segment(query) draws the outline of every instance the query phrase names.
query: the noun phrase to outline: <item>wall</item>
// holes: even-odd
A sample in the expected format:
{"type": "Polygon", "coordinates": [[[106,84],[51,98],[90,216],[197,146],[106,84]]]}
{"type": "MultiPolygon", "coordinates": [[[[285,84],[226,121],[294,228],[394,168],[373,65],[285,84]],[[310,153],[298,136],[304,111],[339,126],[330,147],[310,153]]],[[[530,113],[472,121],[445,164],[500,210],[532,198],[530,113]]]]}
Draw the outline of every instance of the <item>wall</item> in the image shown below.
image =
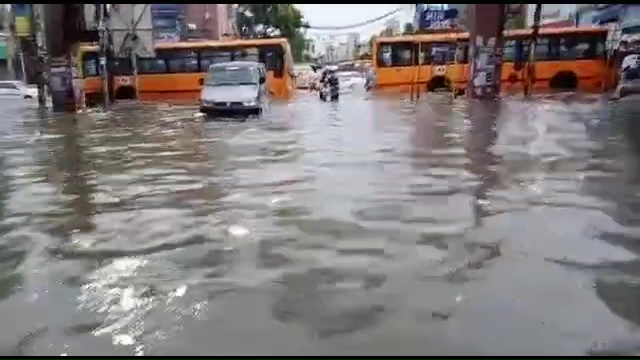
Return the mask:
{"type": "MultiPolygon", "coordinates": [[[[458,14],[457,19],[453,22],[460,28],[465,30],[469,30],[470,20],[469,18],[471,13],[471,4],[447,4],[448,8],[458,10],[458,14]]],[[[527,6],[522,6],[522,16],[526,18],[527,12],[527,6]]]]}
{"type": "Polygon", "coordinates": [[[159,42],[175,42],[180,41],[182,31],[180,23],[180,19],[183,15],[185,6],[182,4],[151,4],[151,9],[152,23],[154,35],[154,41],[159,42]]]}
{"type": "Polygon", "coordinates": [[[224,34],[234,35],[235,31],[235,16],[237,9],[237,4],[185,4],[185,15],[187,23],[196,25],[198,29],[202,30],[202,35],[207,38],[217,40],[222,39],[224,34]]]}
{"type": "MultiPolygon", "coordinates": [[[[542,8],[541,17],[541,24],[552,23],[554,22],[566,20],[576,13],[577,9],[577,4],[543,4],[542,8]]],[[[526,23],[527,27],[533,26],[533,20],[536,4],[528,4],[526,12],[526,23]]]]}

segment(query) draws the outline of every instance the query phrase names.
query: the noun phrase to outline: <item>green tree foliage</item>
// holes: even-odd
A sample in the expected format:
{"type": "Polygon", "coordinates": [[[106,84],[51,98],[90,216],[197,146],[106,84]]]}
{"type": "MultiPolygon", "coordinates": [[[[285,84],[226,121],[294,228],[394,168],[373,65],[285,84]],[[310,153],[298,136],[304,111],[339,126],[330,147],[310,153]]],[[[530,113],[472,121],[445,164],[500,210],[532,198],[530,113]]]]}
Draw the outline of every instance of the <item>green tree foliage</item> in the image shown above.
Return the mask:
{"type": "Polygon", "coordinates": [[[516,29],[521,29],[525,28],[525,17],[520,14],[515,14],[517,15],[508,16],[506,21],[505,24],[505,29],[509,30],[516,29]]]}
{"type": "Polygon", "coordinates": [[[304,21],[302,13],[292,4],[239,4],[240,8],[248,10],[253,15],[249,17],[241,12],[238,17],[238,29],[246,28],[251,29],[258,24],[268,27],[274,28],[279,30],[282,36],[287,38],[291,45],[293,58],[297,61],[302,60],[306,43],[304,36],[301,30],[309,26],[304,21]]]}

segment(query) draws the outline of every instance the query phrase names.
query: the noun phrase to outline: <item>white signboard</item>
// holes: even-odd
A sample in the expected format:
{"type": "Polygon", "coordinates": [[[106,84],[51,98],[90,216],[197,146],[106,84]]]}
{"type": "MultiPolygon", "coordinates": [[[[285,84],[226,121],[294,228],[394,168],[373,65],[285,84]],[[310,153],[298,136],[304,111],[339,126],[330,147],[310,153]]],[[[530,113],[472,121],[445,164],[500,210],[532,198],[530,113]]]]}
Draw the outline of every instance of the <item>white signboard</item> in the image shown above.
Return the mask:
{"type": "Polygon", "coordinates": [[[110,12],[111,23],[110,27],[112,35],[114,49],[117,55],[124,57],[129,55],[131,50],[141,57],[155,57],[150,4],[112,4],[110,12]]]}
{"type": "Polygon", "coordinates": [[[437,66],[434,68],[434,72],[435,76],[442,76],[446,75],[446,66],[437,66]]]}

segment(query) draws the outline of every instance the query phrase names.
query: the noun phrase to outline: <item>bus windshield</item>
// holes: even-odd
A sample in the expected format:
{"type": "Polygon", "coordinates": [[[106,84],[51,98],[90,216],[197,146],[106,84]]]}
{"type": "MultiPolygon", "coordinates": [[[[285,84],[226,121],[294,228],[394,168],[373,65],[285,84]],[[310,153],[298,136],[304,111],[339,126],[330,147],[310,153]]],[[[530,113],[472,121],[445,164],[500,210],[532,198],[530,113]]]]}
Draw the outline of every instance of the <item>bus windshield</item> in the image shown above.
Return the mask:
{"type": "Polygon", "coordinates": [[[258,77],[257,73],[253,68],[243,67],[220,67],[209,69],[208,78],[205,84],[207,86],[222,86],[245,85],[258,85],[258,77]]]}

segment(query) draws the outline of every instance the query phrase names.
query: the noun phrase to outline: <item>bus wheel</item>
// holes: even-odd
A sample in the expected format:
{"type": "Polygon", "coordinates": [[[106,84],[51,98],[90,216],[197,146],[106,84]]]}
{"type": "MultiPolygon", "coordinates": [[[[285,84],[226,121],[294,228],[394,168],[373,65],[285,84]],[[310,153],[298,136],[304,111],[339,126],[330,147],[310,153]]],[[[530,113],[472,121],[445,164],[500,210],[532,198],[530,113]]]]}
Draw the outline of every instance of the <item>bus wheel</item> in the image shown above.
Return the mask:
{"type": "Polygon", "coordinates": [[[134,100],[136,99],[136,95],[135,88],[131,86],[122,86],[117,89],[115,93],[115,100],[134,100]]]}
{"type": "Polygon", "coordinates": [[[85,106],[90,107],[95,107],[103,103],[104,99],[103,93],[99,92],[101,93],[95,93],[85,94],[85,106]]]}
{"type": "Polygon", "coordinates": [[[551,78],[549,85],[552,90],[573,91],[577,89],[578,85],[578,78],[576,74],[572,71],[560,71],[551,78]]]}
{"type": "Polygon", "coordinates": [[[427,90],[428,92],[432,92],[446,90],[451,90],[451,84],[449,80],[449,79],[444,76],[434,76],[427,84],[427,90]]]}

